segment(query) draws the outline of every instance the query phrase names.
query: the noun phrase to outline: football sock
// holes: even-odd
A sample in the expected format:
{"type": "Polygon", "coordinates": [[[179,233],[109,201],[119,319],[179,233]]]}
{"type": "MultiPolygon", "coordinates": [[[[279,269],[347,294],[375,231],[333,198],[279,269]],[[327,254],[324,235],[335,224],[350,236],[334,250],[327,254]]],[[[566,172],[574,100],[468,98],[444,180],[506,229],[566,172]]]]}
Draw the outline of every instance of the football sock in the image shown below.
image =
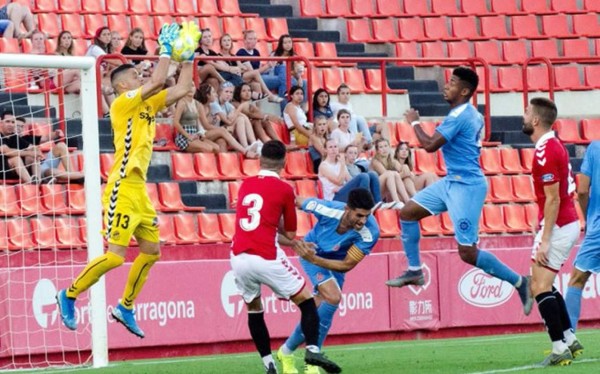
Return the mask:
{"type": "Polygon", "coordinates": [[[578,322],[580,315],[581,305],[582,289],[575,287],[568,287],[566,294],[566,301],[565,299],[566,306],[570,320],[570,324],[573,331],[576,331],[578,322]]]}
{"type": "Polygon", "coordinates": [[[124,258],[110,251],[105,253],[105,254],[94,259],[90,262],[88,264],[71,285],[66,292],[67,297],[72,298],[76,298],[81,293],[88,289],[99,280],[100,277],[112,269],[121,265],[124,263],[124,258]]]}
{"type": "Polygon", "coordinates": [[[554,344],[554,342],[560,341],[564,343],[564,336],[563,332],[564,330],[561,323],[560,313],[560,309],[556,298],[552,292],[543,292],[535,297],[540,314],[544,322],[551,340],[553,343],[553,353],[562,353],[561,346],[560,344],[554,344]]]}
{"type": "Polygon", "coordinates": [[[298,306],[301,312],[301,324],[302,332],[305,338],[306,344],[308,346],[315,346],[318,344],[319,336],[319,328],[320,318],[315,303],[314,298],[310,298],[299,304],[298,306]]]}
{"type": "Polygon", "coordinates": [[[301,324],[297,324],[294,330],[285,342],[283,346],[283,354],[289,354],[286,352],[292,352],[296,350],[304,341],[304,333],[303,335],[301,324]]]}
{"type": "Polygon", "coordinates": [[[251,336],[261,357],[271,356],[270,337],[264,318],[264,311],[259,312],[248,312],[248,324],[251,336]]]}
{"type": "Polygon", "coordinates": [[[521,277],[520,275],[516,273],[503,263],[494,255],[489,252],[481,250],[478,250],[476,263],[476,267],[480,268],[485,272],[497,278],[507,282],[513,285],[515,285],[520,281],[521,277]]]}
{"type": "Polygon", "coordinates": [[[333,305],[323,301],[320,305],[318,309],[318,313],[320,321],[319,326],[319,332],[318,347],[322,348],[323,343],[328,334],[329,330],[330,330],[335,313],[339,307],[337,305],[333,305]]]}
{"type": "Polygon", "coordinates": [[[272,354],[268,354],[267,356],[263,356],[262,359],[263,363],[266,369],[267,369],[272,362],[274,366],[276,366],[274,360],[272,356],[272,354]]]}
{"type": "Polygon", "coordinates": [[[420,229],[418,221],[408,221],[400,220],[402,233],[401,237],[403,244],[404,250],[408,260],[409,270],[417,270],[421,269],[421,265],[419,249],[420,233],[420,229]]]}
{"type": "Polygon", "coordinates": [[[150,269],[160,257],[160,255],[151,255],[143,253],[139,253],[133,263],[129,272],[128,278],[121,302],[124,307],[128,309],[132,309],[135,300],[141,291],[146,281],[150,269]]]}
{"type": "Polygon", "coordinates": [[[552,292],[553,294],[556,298],[559,309],[560,316],[561,320],[561,324],[564,330],[570,329],[572,328],[568,313],[565,302],[562,296],[558,290],[554,287],[552,287],[552,292]]]}

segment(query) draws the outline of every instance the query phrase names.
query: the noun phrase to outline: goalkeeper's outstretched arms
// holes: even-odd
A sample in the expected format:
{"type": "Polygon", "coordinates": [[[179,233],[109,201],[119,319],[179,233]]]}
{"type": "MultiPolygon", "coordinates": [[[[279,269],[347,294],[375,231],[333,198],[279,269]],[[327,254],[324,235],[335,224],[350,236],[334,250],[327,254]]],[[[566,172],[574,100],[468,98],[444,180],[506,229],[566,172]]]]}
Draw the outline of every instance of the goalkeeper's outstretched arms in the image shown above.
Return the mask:
{"type": "MultiPolygon", "coordinates": [[[[176,102],[188,94],[193,83],[193,61],[195,54],[191,52],[189,59],[182,61],[182,65],[179,77],[176,85],[167,90],[166,106],[169,106],[176,102]]],[[[201,36],[199,29],[196,23],[191,21],[183,22],[181,28],[179,37],[185,38],[187,37],[191,38],[194,42],[193,44],[194,48],[197,46],[201,36]]]]}

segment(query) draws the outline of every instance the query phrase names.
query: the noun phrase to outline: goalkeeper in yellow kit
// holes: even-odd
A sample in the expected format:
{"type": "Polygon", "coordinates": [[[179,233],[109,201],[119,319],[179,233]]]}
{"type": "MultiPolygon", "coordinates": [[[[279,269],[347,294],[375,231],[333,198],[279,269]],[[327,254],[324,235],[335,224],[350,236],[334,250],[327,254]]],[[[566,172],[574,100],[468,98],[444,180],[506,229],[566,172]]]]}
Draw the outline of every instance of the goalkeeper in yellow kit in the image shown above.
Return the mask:
{"type": "Polygon", "coordinates": [[[102,275],[124,263],[124,257],[132,235],[137,239],[140,252],[132,264],[122,298],[112,313],[113,317],[135,335],[143,339],[144,334],[135,321],[133,309],[134,303],[146,280],[150,269],[160,256],[158,218],[145,188],[146,174],[150,162],[155,132],[155,115],[159,110],[174,103],[188,94],[192,80],[193,52],[189,61],[184,61],[177,84],[171,88],[163,89],[166,79],[174,43],[180,36],[191,36],[197,43],[201,34],[193,22],[184,22],[181,28],[178,24],[164,25],[159,36],[160,56],[158,64],[150,81],[142,85],[142,80],[133,64],[123,64],[111,72],[111,83],[118,96],[111,105],[110,114],[114,134],[115,162],[111,170],[103,199],[104,208],[105,236],[108,242],[108,251],[103,255],[91,261],[67,289],[60,290],[56,297],[63,323],[71,330],[76,330],[75,303],[77,296],[95,284],[102,275]]]}

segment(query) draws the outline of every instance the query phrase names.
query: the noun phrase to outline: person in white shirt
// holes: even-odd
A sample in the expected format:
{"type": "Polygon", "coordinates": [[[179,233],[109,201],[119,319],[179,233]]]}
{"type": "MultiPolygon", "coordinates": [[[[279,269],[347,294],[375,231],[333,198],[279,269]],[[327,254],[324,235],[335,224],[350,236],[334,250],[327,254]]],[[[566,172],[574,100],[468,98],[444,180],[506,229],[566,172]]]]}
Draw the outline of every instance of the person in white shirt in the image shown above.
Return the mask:
{"type": "Polygon", "coordinates": [[[350,130],[355,133],[359,132],[363,134],[363,136],[369,145],[372,141],[372,136],[367,123],[364,117],[359,115],[354,111],[350,101],[350,88],[346,84],[342,83],[337,90],[338,102],[331,101],[330,106],[336,117],[338,112],[342,109],[348,110],[351,116],[350,125],[350,130]]]}

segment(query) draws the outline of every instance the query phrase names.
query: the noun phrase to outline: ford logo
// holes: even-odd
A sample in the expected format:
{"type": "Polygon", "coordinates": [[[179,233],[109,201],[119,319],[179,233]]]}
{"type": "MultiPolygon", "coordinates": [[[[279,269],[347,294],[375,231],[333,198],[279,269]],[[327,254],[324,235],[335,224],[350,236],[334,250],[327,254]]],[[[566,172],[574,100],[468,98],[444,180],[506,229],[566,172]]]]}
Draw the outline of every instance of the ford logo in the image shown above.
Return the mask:
{"type": "Polygon", "coordinates": [[[458,286],[459,294],[464,301],[474,306],[486,308],[494,307],[502,304],[509,300],[514,291],[514,287],[510,284],[485,273],[480,269],[474,268],[464,274],[459,281],[458,286]]]}

